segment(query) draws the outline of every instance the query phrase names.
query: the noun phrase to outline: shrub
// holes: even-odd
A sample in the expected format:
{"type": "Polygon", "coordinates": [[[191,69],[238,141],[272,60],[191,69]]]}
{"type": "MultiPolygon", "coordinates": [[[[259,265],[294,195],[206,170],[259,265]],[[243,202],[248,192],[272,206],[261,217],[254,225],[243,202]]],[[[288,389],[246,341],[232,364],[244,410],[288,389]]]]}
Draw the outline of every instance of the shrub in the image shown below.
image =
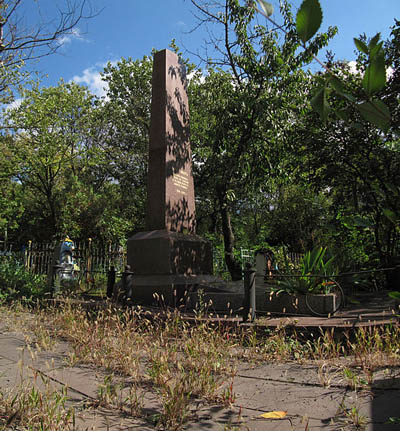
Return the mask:
{"type": "Polygon", "coordinates": [[[331,277],[337,275],[337,269],[333,257],[325,258],[327,249],[322,247],[317,247],[311,251],[307,251],[301,260],[298,268],[292,269],[286,264],[285,273],[288,277],[278,281],[278,290],[287,292],[288,293],[300,293],[304,294],[309,293],[329,293],[329,286],[335,283],[331,283],[331,277]]]}
{"type": "Polygon", "coordinates": [[[24,266],[17,258],[10,256],[0,256],[0,303],[14,301],[12,300],[21,299],[31,302],[44,296],[47,292],[46,276],[34,274],[26,270],[24,266]]]}

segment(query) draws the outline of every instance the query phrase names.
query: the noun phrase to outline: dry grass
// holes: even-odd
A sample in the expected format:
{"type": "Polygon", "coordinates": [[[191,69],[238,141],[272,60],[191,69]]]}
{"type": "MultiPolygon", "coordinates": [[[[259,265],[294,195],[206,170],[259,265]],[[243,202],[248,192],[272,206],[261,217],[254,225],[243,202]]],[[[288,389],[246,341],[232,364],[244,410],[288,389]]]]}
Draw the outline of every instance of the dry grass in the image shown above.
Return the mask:
{"type": "MultiPolygon", "coordinates": [[[[177,311],[155,315],[139,309],[118,309],[111,305],[105,310],[89,313],[79,307],[66,303],[64,307],[40,308],[29,314],[21,308],[11,313],[6,309],[0,310],[7,318],[7,326],[25,326],[25,333],[29,328],[29,343],[39,349],[51,349],[60,338],[68,341],[72,349],[68,358],[68,364],[87,363],[107,370],[107,376],[99,386],[97,404],[118,409],[134,417],[143,417],[144,394],[148,391],[157,395],[161,408],[156,420],[160,428],[168,430],[181,430],[191,414],[191,407],[198,400],[229,406],[235,402],[233,384],[239,362],[283,361],[312,362],[319,366],[318,376],[321,385],[326,387],[341,374],[341,379],[350,389],[359,390],[372,384],[375,370],[385,366],[400,364],[400,329],[396,326],[380,328],[359,329],[338,339],[331,330],[309,337],[290,331],[284,327],[261,334],[250,328],[228,327],[202,319],[188,322],[177,311]],[[114,382],[115,374],[129,381],[128,389],[114,382]]],[[[61,394],[47,390],[36,393],[34,387],[21,387],[13,394],[1,394],[0,428],[10,421],[31,424],[34,416],[40,425],[44,417],[43,413],[32,413],[39,405],[46,411],[54,411],[53,418],[57,418],[55,425],[48,429],[66,429],[73,426],[73,411],[65,407],[66,393],[61,394]]],[[[36,430],[36,421],[29,429],[36,430]]]]}
{"type": "Polygon", "coordinates": [[[74,408],[67,406],[68,394],[65,387],[61,390],[57,390],[51,385],[50,381],[40,374],[36,374],[28,383],[22,383],[16,387],[7,391],[0,391],[0,430],[11,429],[21,429],[18,425],[22,425],[24,429],[33,431],[52,430],[56,431],[75,430],[75,413],[74,408]]]}

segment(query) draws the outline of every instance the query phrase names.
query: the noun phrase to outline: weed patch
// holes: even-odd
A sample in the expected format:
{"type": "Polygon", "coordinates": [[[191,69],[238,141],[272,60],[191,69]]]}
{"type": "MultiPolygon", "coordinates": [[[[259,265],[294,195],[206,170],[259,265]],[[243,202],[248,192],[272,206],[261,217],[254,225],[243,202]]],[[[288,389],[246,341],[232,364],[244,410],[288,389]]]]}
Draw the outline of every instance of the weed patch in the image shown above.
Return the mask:
{"type": "MultiPolygon", "coordinates": [[[[337,382],[356,392],[365,390],[372,386],[376,370],[383,366],[399,366],[400,329],[395,326],[376,328],[360,328],[341,337],[331,331],[325,331],[309,336],[284,326],[261,333],[252,328],[236,326],[229,327],[200,317],[190,321],[176,311],[152,314],[141,309],[120,309],[111,305],[103,310],[89,312],[68,302],[63,306],[30,310],[26,325],[35,341],[29,344],[37,349],[50,349],[58,338],[68,341],[72,349],[67,358],[68,366],[83,363],[94,365],[103,369],[107,377],[99,384],[95,406],[111,407],[133,417],[145,418],[144,399],[147,392],[156,400],[158,413],[151,416],[159,427],[166,430],[181,430],[190,419],[193,408],[199,400],[229,407],[235,404],[234,381],[240,363],[249,362],[253,363],[290,361],[315,364],[317,368],[317,380],[321,386],[328,387],[337,382]]],[[[75,412],[65,407],[66,393],[59,394],[49,391],[40,394],[30,388],[18,391],[18,395],[2,394],[2,425],[14,420],[28,423],[31,416],[40,417],[42,413],[30,413],[30,407],[22,414],[22,405],[42,406],[45,411],[59,411],[53,418],[58,418],[52,430],[70,424],[75,412]]],[[[364,421],[356,408],[341,406],[342,421],[362,429],[364,421]]],[[[11,319],[11,314],[4,309],[4,313],[11,319]]],[[[20,308],[20,315],[27,312],[20,308]]]]}

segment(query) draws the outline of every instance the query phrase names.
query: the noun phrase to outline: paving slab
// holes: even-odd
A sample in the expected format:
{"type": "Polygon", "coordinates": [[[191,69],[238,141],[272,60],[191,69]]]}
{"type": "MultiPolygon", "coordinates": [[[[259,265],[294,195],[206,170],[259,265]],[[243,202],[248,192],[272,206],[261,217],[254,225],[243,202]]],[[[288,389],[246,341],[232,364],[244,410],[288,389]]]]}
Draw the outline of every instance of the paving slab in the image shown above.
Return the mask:
{"type": "MultiPolygon", "coordinates": [[[[240,365],[233,382],[234,402],[230,407],[211,405],[199,399],[191,405],[185,429],[190,431],[203,430],[211,431],[238,430],[252,431],[333,430],[350,429],[353,407],[368,421],[365,431],[391,431],[400,429],[399,424],[386,424],[390,417],[400,417],[400,367],[387,367],[375,370],[373,386],[368,390],[356,392],[348,387],[340,366],[335,366],[322,362],[318,364],[280,363],[245,363],[240,365]],[[275,410],[286,411],[287,415],[281,420],[263,419],[260,414],[275,410]]],[[[68,354],[71,350],[69,343],[61,340],[54,345],[52,351],[39,351],[29,344],[27,335],[4,325],[0,328],[0,389],[10,389],[39,373],[49,379],[54,388],[68,387],[69,403],[77,408],[76,423],[79,430],[137,430],[148,431],[156,429],[154,417],[162,411],[158,396],[151,387],[142,387],[145,419],[130,417],[126,412],[101,406],[97,402],[99,387],[110,372],[104,369],[84,364],[68,365],[68,354]]],[[[114,382],[123,388],[121,397],[125,397],[131,384],[131,379],[115,375],[114,382]]]]}

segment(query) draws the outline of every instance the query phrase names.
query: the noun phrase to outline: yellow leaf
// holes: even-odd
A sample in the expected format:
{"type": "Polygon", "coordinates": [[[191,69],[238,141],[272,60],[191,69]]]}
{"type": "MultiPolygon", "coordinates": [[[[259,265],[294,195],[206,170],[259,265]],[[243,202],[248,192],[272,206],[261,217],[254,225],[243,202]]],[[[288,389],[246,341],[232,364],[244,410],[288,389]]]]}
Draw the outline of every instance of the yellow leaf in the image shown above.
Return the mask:
{"type": "Polygon", "coordinates": [[[260,415],[260,417],[268,419],[280,419],[284,418],[287,414],[287,411],[272,411],[270,412],[264,413],[260,415]]]}

